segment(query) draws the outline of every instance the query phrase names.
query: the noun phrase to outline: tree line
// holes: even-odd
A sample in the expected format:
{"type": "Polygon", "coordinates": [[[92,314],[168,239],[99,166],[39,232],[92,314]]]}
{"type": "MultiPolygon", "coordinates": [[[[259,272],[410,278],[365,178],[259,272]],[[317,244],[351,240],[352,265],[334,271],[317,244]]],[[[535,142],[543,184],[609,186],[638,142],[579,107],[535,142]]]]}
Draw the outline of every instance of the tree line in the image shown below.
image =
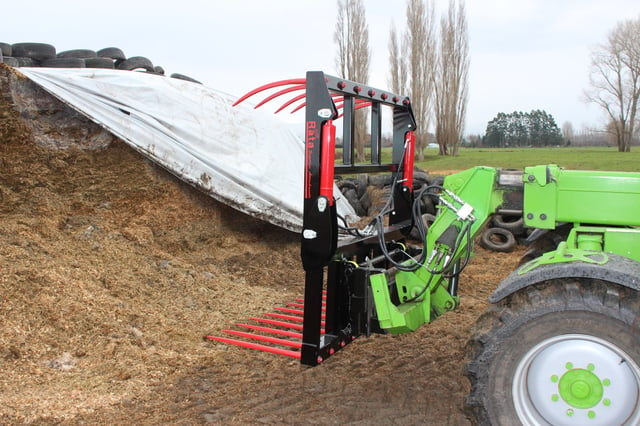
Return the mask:
{"type": "Polygon", "coordinates": [[[497,147],[535,147],[558,146],[563,144],[564,140],[560,129],[557,125],[553,116],[542,110],[534,110],[528,113],[516,112],[508,114],[500,113],[492,120],[488,124],[482,142],[482,146],[497,147]]]}

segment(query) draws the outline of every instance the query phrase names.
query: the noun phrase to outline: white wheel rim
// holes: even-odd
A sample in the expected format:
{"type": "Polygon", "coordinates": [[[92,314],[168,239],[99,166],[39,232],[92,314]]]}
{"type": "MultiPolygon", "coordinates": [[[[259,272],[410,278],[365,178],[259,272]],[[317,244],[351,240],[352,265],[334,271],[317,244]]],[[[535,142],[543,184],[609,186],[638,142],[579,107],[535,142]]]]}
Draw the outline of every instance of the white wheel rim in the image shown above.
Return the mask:
{"type": "Polygon", "coordinates": [[[616,345],[597,337],[581,334],[558,335],[545,340],[527,352],[520,362],[515,372],[512,391],[515,409],[521,422],[526,425],[582,425],[586,424],[595,426],[606,425],[640,424],[639,396],[640,369],[634,360],[616,345]]]}

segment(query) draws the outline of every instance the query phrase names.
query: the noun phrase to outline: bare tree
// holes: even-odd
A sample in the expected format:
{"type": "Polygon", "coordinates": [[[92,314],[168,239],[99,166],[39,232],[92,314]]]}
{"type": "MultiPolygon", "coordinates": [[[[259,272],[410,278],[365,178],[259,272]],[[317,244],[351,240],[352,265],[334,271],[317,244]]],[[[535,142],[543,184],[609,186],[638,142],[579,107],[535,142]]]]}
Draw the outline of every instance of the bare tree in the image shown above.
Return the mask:
{"type": "Polygon", "coordinates": [[[572,123],[569,121],[565,121],[562,125],[562,134],[565,141],[565,144],[571,144],[573,143],[574,135],[574,131],[572,123]]]}
{"type": "MultiPolygon", "coordinates": [[[[338,0],[338,17],[334,34],[334,40],[338,47],[336,59],[336,65],[340,76],[345,79],[367,83],[369,76],[369,63],[370,55],[368,29],[366,21],[365,11],[362,0],[338,0]]],[[[354,138],[356,151],[355,153],[356,161],[365,161],[366,111],[357,111],[354,138]]]]}
{"type": "Polygon", "coordinates": [[[620,152],[629,152],[638,121],[637,110],[640,97],[640,17],[634,20],[628,20],[618,23],[614,29],[608,34],[607,41],[592,52],[589,84],[590,88],[584,93],[587,100],[600,106],[606,113],[609,119],[608,131],[612,133],[620,152]]]}
{"type": "Polygon", "coordinates": [[[406,93],[407,89],[407,62],[401,53],[407,49],[402,40],[397,32],[393,23],[392,22],[390,33],[388,46],[389,52],[389,67],[390,75],[388,83],[391,91],[395,93],[402,94],[406,93]]]}
{"type": "Polygon", "coordinates": [[[456,155],[463,135],[468,93],[469,54],[468,35],[465,7],[463,0],[456,4],[456,0],[450,0],[447,13],[441,19],[439,48],[437,54],[437,69],[434,75],[435,106],[436,138],[439,145],[441,155],[456,155]]]}
{"type": "Polygon", "coordinates": [[[422,0],[407,0],[406,15],[406,29],[403,42],[403,51],[407,52],[405,63],[400,65],[401,69],[407,71],[406,81],[408,85],[407,89],[411,98],[413,111],[418,125],[418,130],[416,134],[416,149],[419,161],[424,160],[424,150],[428,142],[428,133],[432,119],[433,94],[431,84],[435,66],[435,15],[433,3],[422,0]]]}

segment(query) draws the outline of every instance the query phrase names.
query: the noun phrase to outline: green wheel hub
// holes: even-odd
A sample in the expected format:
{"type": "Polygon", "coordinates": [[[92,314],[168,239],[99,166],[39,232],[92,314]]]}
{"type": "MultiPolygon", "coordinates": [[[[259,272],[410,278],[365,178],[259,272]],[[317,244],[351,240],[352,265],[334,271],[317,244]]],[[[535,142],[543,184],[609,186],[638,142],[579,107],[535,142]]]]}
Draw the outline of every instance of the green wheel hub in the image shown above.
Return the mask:
{"type": "Polygon", "coordinates": [[[562,375],[559,381],[558,388],[560,397],[570,406],[581,409],[588,409],[596,406],[602,399],[604,391],[604,387],[603,383],[597,375],[592,372],[595,367],[591,364],[585,369],[571,369],[562,375]]]}
{"type": "Polygon", "coordinates": [[[612,343],[593,336],[578,334],[556,336],[543,341],[527,352],[520,362],[514,374],[512,393],[515,408],[522,424],[587,425],[640,424],[640,410],[637,405],[640,398],[640,369],[634,360],[612,343]]]}

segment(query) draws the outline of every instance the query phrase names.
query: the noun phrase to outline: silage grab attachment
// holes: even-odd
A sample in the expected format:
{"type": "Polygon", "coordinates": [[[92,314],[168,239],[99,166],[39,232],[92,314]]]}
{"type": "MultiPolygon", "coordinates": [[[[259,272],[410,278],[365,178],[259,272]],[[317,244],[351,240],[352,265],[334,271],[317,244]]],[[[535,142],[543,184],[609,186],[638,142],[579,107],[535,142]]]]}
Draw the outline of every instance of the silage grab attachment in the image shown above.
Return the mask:
{"type": "Polygon", "coordinates": [[[305,79],[283,80],[258,87],[239,98],[234,105],[262,95],[255,108],[279,100],[275,113],[291,109],[292,113],[305,108],[305,144],[303,228],[301,235],[301,256],[305,274],[305,293],[299,309],[274,321],[267,321],[271,327],[239,325],[255,333],[225,331],[244,340],[207,336],[212,339],[299,358],[304,365],[316,365],[361,335],[382,332],[377,322],[369,276],[389,268],[389,258],[401,261],[406,255],[403,240],[412,227],[414,133],[416,126],[409,98],[318,72],[308,72],[305,79]],[[382,231],[367,233],[355,231],[348,238],[338,238],[340,229],[348,228],[345,220],[337,215],[333,191],[334,174],[387,173],[393,175],[392,201],[387,205],[385,225],[382,231]],[[392,139],[391,161],[382,162],[382,145],[383,107],[391,111],[392,139]],[[368,135],[355,134],[356,109],[368,108],[368,135]],[[356,138],[365,139],[370,159],[365,163],[355,161],[356,138]],[[342,120],[341,157],[336,162],[336,120],[342,120]],[[277,339],[266,337],[263,333],[280,335],[277,339]]]}

